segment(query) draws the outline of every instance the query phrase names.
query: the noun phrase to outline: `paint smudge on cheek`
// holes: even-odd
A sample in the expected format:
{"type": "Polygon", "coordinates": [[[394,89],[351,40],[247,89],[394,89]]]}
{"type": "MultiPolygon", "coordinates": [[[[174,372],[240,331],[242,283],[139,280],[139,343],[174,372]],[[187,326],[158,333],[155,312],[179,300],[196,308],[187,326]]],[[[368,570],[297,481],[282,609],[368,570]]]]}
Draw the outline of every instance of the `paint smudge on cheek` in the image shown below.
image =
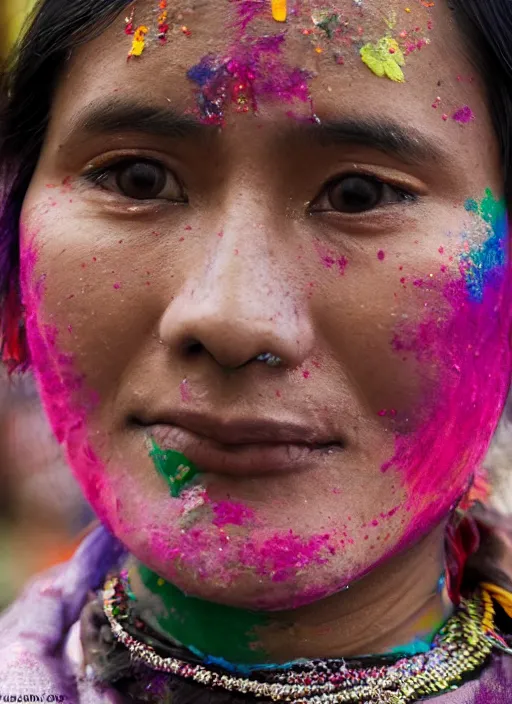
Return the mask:
{"type": "Polygon", "coordinates": [[[40,392],[43,405],[55,436],[64,449],[68,460],[89,501],[104,524],[110,527],[107,505],[115,505],[115,499],[105,480],[105,468],[89,441],[87,427],[87,416],[99,401],[94,393],[85,391],[84,380],[74,369],[72,356],[59,350],[59,331],[57,326],[47,322],[44,310],[45,276],[37,276],[36,271],[39,255],[35,238],[23,234],[20,255],[20,278],[23,301],[26,312],[26,327],[32,367],[40,392]]]}
{"type": "Polygon", "coordinates": [[[510,268],[506,253],[508,226],[504,202],[495,201],[489,190],[480,204],[470,200],[465,208],[477,216],[478,224],[484,222],[488,238],[478,244],[464,248],[459,260],[460,278],[445,283],[440,290],[445,313],[433,312],[416,328],[403,324],[398,330],[393,343],[396,351],[413,353],[420,369],[429,370],[424,379],[424,395],[419,413],[424,415],[418,430],[408,436],[397,435],[394,456],[381,467],[383,471],[398,470],[402,476],[410,497],[409,508],[416,517],[409,531],[419,533],[445,514],[465,489],[470,478],[481,465],[498,422],[508,393],[510,370],[509,334],[512,322],[510,268]],[[436,370],[434,379],[430,370],[436,370]]]}
{"type": "Polygon", "coordinates": [[[176,498],[179,497],[184,488],[190,484],[199,473],[199,469],[180,452],[173,450],[165,450],[161,449],[154,439],[149,439],[149,454],[157,471],[164,479],[168,485],[172,497],[176,498]]]}

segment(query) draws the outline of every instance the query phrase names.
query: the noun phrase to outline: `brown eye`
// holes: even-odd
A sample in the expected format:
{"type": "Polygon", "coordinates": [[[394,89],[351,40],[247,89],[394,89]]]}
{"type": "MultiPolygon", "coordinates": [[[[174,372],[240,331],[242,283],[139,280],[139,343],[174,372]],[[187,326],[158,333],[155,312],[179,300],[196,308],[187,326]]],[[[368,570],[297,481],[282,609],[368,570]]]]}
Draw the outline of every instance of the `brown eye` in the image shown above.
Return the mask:
{"type": "Polygon", "coordinates": [[[381,202],[384,183],[366,178],[356,176],[352,176],[331,184],[328,190],[329,199],[333,209],[341,212],[352,213],[357,213],[366,211],[374,208],[381,202]]]}
{"type": "Polygon", "coordinates": [[[364,213],[385,205],[402,202],[406,200],[414,200],[414,196],[398,188],[385,183],[378,179],[367,176],[355,175],[349,175],[332,181],[324,189],[321,195],[312,205],[312,211],[323,212],[333,211],[341,213],[352,214],[364,213]]]}
{"type": "Polygon", "coordinates": [[[149,200],[158,198],[166,185],[167,175],[166,169],[162,166],[155,163],[138,161],[124,165],[118,169],[116,176],[116,184],[122,194],[130,198],[141,200],[149,200]]]}
{"type": "Polygon", "coordinates": [[[165,200],[176,202],[186,203],[187,199],[183,192],[183,188],[174,174],[162,164],[155,161],[137,159],[125,160],[95,169],[89,169],[84,176],[87,180],[107,191],[119,194],[132,200],[142,201],[149,200],[165,200]]]}

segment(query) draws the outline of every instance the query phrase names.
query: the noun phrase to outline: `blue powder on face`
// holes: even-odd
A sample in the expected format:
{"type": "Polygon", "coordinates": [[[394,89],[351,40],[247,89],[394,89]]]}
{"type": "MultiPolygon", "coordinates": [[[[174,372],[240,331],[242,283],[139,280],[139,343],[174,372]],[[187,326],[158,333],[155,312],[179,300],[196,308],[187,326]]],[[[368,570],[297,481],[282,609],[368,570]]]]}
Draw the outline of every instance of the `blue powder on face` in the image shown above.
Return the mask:
{"type": "Polygon", "coordinates": [[[213,56],[204,56],[198,64],[189,69],[186,76],[200,87],[204,86],[215,77],[218,71],[218,66],[215,65],[215,60],[213,56]]]}
{"type": "Polygon", "coordinates": [[[467,211],[477,214],[488,226],[490,235],[486,241],[471,248],[462,254],[460,262],[461,270],[465,279],[468,294],[471,300],[478,303],[482,302],[486,287],[498,285],[502,281],[507,258],[506,253],[508,222],[505,200],[495,200],[490,189],[486,189],[484,200],[479,203],[472,199],[467,201],[465,205],[467,211]]]}

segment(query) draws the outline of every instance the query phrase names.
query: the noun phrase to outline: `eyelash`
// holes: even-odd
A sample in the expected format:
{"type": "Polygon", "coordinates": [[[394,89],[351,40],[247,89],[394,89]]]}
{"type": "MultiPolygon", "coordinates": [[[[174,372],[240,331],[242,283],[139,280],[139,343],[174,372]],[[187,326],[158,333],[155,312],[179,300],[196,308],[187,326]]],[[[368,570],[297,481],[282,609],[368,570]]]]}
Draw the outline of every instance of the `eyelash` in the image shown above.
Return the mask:
{"type": "MultiPolygon", "coordinates": [[[[125,156],[97,167],[90,167],[83,173],[82,177],[90,184],[94,187],[102,188],[106,191],[110,190],[101,185],[110,177],[118,175],[123,168],[127,168],[132,165],[137,165],[144,164],[156,167],[166,173],[167,177],[171,176],[179,190],[184,192],[184,187],[180,180],[168,166],[162,162],[154,158],[147,157],[125,156]]],[[[150,201],[154,203],[157,200],[166,200],[173,203],[188,203],[188,198],[168,199],[161,198],[153,199],[136,199],[122,193],[113,191],[113,195],[123,197],[132,202],[137,202],[140,204],[150,201]]]]}
{"type": "Polygon", "coordinates": [[[105,166],[90,168],[85,172],[83,174],[83,178],[88,182],[94,185],[100,185],[107,177],[110,173],[114,172],[116,167],[122,165],[124,161],[118,161],[105,166]]]}
{"type": "MultiPolygon", "coordinates": [[[[362,216],[367,213],[392,205],[406,203],[415,203],[418,199],[418,195],[370,174],[355,171],[337,175],[329,179],[322,187],[319,193],[309,204],[308,210],[310,214],[321,214],[332,213],[345,216],[362,216]],[[380,197],[376,203],[367,209],[353,210],[355,211],[336,209],[330,201],[330,207],[322,208],[315,207],[324,199],[332,198],[334,189],[351,178],[358,179],[381,189],[380,197]],[[386,192],[395,194],[397,200],[382,204],[386,192]]],[[[151,199],[136,199],[122,193],[113,192],[129,200],[141,203],[150,201],[161,200],[176,203],[187,203],[188,199],[178,178],[166,166],[156,159],[131,157],[124,157],[110,163],[95,168],[91,167],[83,174],[83,178],[95,187],[100,187],[111,176],[115,175],[118,171],[131,165],[143,163],[153,165],[164,170],[167,174],[171,174],[176,183],[183,192],[183,199],[167,199],[163,198],[151,199]]]]}
{"type": "MultiPolygon", "coordinates": [[[[314,207],[321,199],[332,194],[332,190],[338,185],[350,178],[360,179],[379,187],[384,191],[388,189],[396,194],[398,198],[396,204],[406,203],[412,204],[418,201],[419,195],[404,188],[379,178],[374,175],[362,172],[353,171],[337,175],[328,180],[322,187],[319,194],[310,202],[309,210],[311,214],[323,214],[334,211],[333,210],[319,209],[315,210],[314,207]]],[[[336,214],[347,216],[356,215],[360,217],[366,212],[370,212],[387,206],[377,205],[367,211],[356,213],[350,213],[334,210],[336,214]]],[[[388,207],[395,203],[389,203],[388,207]]]]}

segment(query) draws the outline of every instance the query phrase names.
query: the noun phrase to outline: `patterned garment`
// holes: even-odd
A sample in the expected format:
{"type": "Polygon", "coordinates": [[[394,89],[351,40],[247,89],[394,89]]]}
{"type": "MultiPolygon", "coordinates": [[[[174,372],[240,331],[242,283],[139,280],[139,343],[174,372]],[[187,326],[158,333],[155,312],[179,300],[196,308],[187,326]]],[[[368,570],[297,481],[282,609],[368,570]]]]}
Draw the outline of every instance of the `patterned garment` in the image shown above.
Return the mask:
{"type": "MultiPolygon", "coordinates": [[[[107,573],[119,565],[125,556],[122,546],[101,526],[87,537],[71,561],[48,572],[31,583],[20,598],[0,617],[0,702],[13,701],[67,702],[73,704],[128,704],[138,699],[127,698],[114,689],[99,686],[81,664],[80,614],[102,585],[107,573]]],[[[476,679],[467,683],[457,690],[429,700],[441,704],[512,704],[512,656],[496,655],[476,679]]]]}

